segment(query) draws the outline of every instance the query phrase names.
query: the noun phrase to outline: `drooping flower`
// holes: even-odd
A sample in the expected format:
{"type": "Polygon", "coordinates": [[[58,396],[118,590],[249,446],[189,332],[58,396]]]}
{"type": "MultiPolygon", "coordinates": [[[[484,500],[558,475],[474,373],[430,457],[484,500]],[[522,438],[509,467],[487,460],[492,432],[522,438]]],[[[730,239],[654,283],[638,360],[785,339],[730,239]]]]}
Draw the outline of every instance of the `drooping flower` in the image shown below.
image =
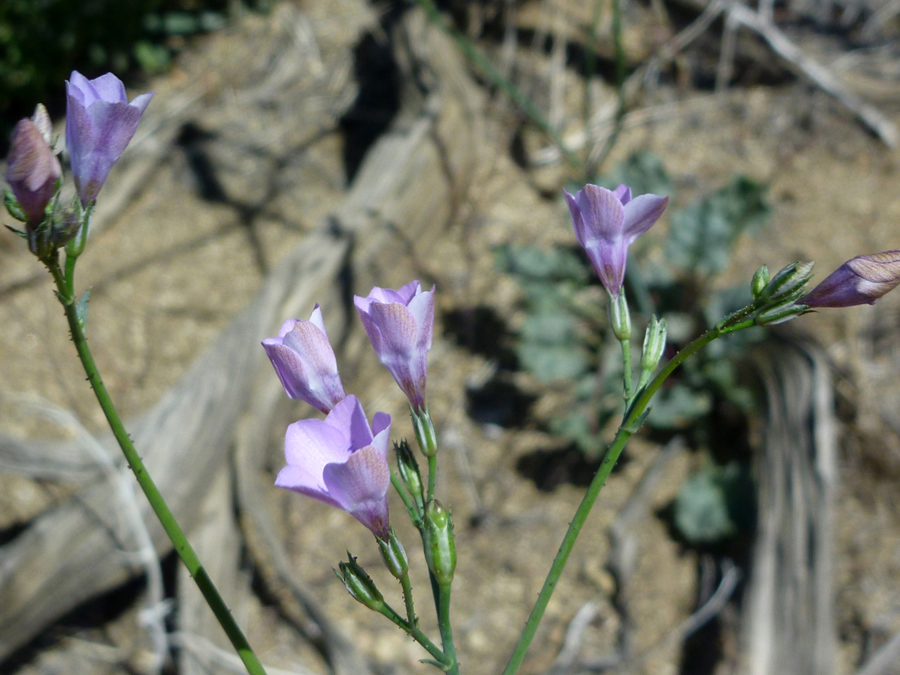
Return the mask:
{"type": "Polygon", "coordinates": [[[668,204],[668,198],[646,193],[633,199],[631,189],[625,185],[620,185],[613,191],[588,183],[584,188],[573,195],[564,190],[564,195],[572,217],[575,234],[580,244],[585,250],[603,285],[612,298],[618,297],[624,281],[628,247],[657,221],[668,204]]]}
{"type": "Polygon", "coordinates": [[[142,94],[129,103],[122,81],[110,72],[90,81],[74,70],[66,84],[67,102],[66,143],[78,195],[85,208],[96,198],[106,179],[111,168],[119,158],[134,135],[140,118],[153,96],[153,92],[142,94]]]}
{"type": "Polygon", "coordinates": [[[7,180],[22,210],[27,218],[28,229],[36,228],[43,220],[46,208],[54,194],[57,180],[61,177],[61,166],[43,132],[49,121],[46,110],[43,106],[38,106],[32,119],[23,119],[19,121],[13,131],[8,159],[7,180]]]}
{"type": "Polygon", "coordinates": [[[354,303],[378,358],[385,365],[408,398],[414,411],[424,411],[427,370],[427,355],[432,343],[435,304],[434,287],[429,291],[423,291],[419,281],[413,281],[396,290],[374,287],[367,297],[354,296],[354,303]]]}
{"type": "Polygon", "coordinates": [[[376,413],[370,426],[361,405],[355,396],[349,395],[336,405],[324,420],[308,419],[298,421],[288,427],[285,438],[285,454],[287,465],[278,474],[275,485],[309,496],[321,502],[348,512],[380,538],[386,541],[389,537],[389,519],[387,493],[390,482],[390,472],[387,459],[391,420],[390,414],[376,413]]]}
{"type": "Polygon", "coordinates": [[[858,256],[846,262],[826,278],[809,293],[799,299],[797,303],[811,308],[824,307],[845,307],[863,304],[872,304],[900,283],[900,250],[892,250],[884,252],[858,256]]]}
{"type": "Polygon", "coordinates": [[[317,303],[308,321],[295,319],[287,320],[281,327],[278,337],[263,339],[262,344],[289,397],[305,401],[320,411],[327,414],[346,396],[337,367],[335,355],[328,338],[320,309],[317,303]]]}

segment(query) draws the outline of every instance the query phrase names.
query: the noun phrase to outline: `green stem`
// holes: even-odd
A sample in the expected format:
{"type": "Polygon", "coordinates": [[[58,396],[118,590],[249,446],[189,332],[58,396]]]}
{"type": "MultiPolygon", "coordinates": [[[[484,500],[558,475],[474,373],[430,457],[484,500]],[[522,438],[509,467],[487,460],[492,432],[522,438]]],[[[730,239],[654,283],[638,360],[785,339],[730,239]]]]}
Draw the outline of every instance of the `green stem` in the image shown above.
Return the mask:
{"type": "Polygon", "coordinates": [[[428,478],[427,501],[434,499],[434,494],[436,485],[437,467],[437,458],[436,454],[433,454],[427,458],[428,460],[429,473],[428,478]]]}
{"type": "Polygon", "coordinates": [[[438,620],[444,654],[446,659],[445,672],[449,675],[459,675],[459,669],[452,631],[450,616],[451,583],[437,585],[439,589],[437,598],[438,614],[438,620]]]}
{"type": "Polygon", "coordinates": [[[208,574],[201,564],[196,554],[145,467],[104,385],[88,345],[84,329],[77,315],[73,290],[66,281],[74,272],[68,264],[65,276],[56,260],[45,260],[56,282],[71,332],[71,336],[90,383],[112,431],[122,450],[130,467],[170,540],[241,659],[250,675],[265,675],[265,671],[208,574]]]}
{"type": "Polygon", "coordinates": [[[643,415],[653,396],[663,383],[683,361],[717,338],[740,328],[724,330],[717,325],[699,337],[672,358],[650,383],[635,399],[626,411],[625,417],[612,443],[607,449],[601,464],[573,518],[562,542],[520,639],[502,675],[512,675],[517,672],[523,661],[570,554],[599,493],[631,436],[636,432],[643,420],[643,415]]]}
{"type": "Polygon", "coordinates": [[[445,668],[446,658],[444,654],[438,646],[432,642],[422,630],[417,625],[413,627],[405,620],[392,608],[387,603],[383,603],[382,607],[376,610],[408,634],[436,659],[441,668],[445,668]]]}
{"type": "Polygon", "coordinates": [[[405,574],[399,579],[402,589],[407,616],[407,620],[411,630],[418,627],[418,622],[415,611],[412,590],[412,585],[408,573],[405,574]]]}
{"type": "Polygon", "coordinates": [[[419,529],[421,525],[422,517],[417,506],[412,497],[409,496],[403,483],[391,467],[390,474],[391,483],[403,502],[414,525],[419,529]]]}

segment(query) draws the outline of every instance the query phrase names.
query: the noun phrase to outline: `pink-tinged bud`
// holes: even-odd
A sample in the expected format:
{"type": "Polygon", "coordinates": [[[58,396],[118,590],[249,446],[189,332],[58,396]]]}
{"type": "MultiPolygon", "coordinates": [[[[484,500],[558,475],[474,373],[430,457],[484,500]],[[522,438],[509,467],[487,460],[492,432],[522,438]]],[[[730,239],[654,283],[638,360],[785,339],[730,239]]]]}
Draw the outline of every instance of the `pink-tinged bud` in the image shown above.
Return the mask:
{"type": "Polygon", "coordinates": [[[900,249],[878,253],[858,256],[846,262],[824,280],[809,293],[799,299],[797,303],[813,308],[822,307],[845,307],[863,304],[872,304],[878,299],[900,284],[900,249]]]}
{"type": "Polygon", "coordinates": [[[425,391],[427,372],[427,355],[432,343],[435,304],[434,287],[429,291],[423,291],[418,281],[414,281],[396,290],[374,287],[367,297],[354,296],[354,303],[378,358],[385,365],[408,398],[414,411],[425,411],[425,391]]]}
{"type": "Polygon", "coordinates": [[[61,167],[59,161],[41,131],[31,119],[21,119],[14,129],[8,161],[7,180],[26,218],[29,229],[34,229],[44,220],[45,210],[54,194],[57,180],[61,177],[61,167]]]}
{"type": "Polygon", "coordinates": [[[123,83],[112,72],[90,80],[74,70],[66,83],[67,103],[66,130],[66,146],[70,157],[72,172],[79,197],[85,209],[96,198],[112,167],[124,151],[136,131],[140,118],[153,96],[152,92],[140,95],[129,104],[123,83]]]}
{"type": "Polygon", "coordinates": [[[570,211],[577,240],[585,250],[603,285],[613,299],[618,297],[624,281],[628,247],[640,236],[650,229],[662,214],[668,203],[668,197],[646,194],[632,199],[631,189],[626,185],[620,185],[613,191],[588,183],[584,188],[573,195],[564,190],[564,195],[570,211]]]}
{"type": "Polygon", "coordinates": [[[289,320],[282,325],[278,337],[263,339],[262,344],[289,397],[305,401],[327,415],[346,395],[339,375],[335,356],[326,333],[321,311],[317,303],[309,321],[289,320]]]}
{"type": "Polygon", "coordinates": [[[337,404],[324,420],[306,418],[288,426],[285,438],[285,456],[287,465],[278,474],[275,485],[309,496],[321,502],[348,512],[382,540],[389,540],[390,534],[387,493],[390,483],[390,471],[387,459],[391,420],[390,414],[376,413],[370,426],[363,409],[357,398],[351,394],[337,404]]]}

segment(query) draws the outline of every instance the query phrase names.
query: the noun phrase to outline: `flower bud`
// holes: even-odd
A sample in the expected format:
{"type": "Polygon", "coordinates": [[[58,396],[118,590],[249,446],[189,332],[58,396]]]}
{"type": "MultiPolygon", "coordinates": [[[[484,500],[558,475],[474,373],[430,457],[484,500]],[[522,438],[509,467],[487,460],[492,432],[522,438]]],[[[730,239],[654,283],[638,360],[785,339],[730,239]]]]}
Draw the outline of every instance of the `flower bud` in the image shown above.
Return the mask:
{"type": "Polygon", "coordinates": [[[763,292],[770,281],[770,275],[767,266],[763,265],[753,275],[751,283],[751,291],[753,299],[756,300],[763,292]]]}
{"type": "Polygon", "coordinates": [[[8,158],[7,180],[18,203],[19,211],[26,216],[27,228],[30,232],[35,229],[43,222],[46,209],[56,190],[56,184],[61,175],[61,167],[59,161],[35,123],[29,119],[22,119],[17,124],[12,134],[11,147],[8,158]]]}
{"type": "Polygon", "coordinates": [[[365,571],[348,552],[349,562],[339,562],[339,571],[335,571],[352,597],[365,606],[375,611],[381,611],[384,607],[383,597],[373,581],[365,571]]]}
{"type": "Polygon", "coordinates": [[[809,307],[844,307],[865,304],[872,304],[879,298],[900,284],[900,249],[875,254],[858,256],[845,263],[813,289],[810,293],[802,297],[798,302],[809,307]]]}
{"type": "Polygon", "coordinates": [[[409,570],[409,564],[407,555],[401,543],[391,527],[387,541],[376,537],[385,565],[394,578],[400,579],[406,576],[409,570]]]}
{"type": "Polygon", "coordinates": [[[754,321],[756,325],[763,326],[774,325],[788,321],[802,314],[806,309],[805,305],[800,305],[793,302],[789,302],[778,306],[766,308],[757,313],[754,317],[754,321]]]}
{"type": "Polygon", "coordinates": [[[424,545],[426,560],[429,568],[439,586],[446,586],[452,582],[457,560],[453,530],[452,516],[450,511],[446,509],[436,500],[431,500],[426,507],[424,522],[424,545]]]}
{"type": "Polygon", "coordinates": [[[417,504],[420,514],[424,509],[424,488],[418,464],[408,443],[405,439],[393,445],[397,458],[400,477],[406,488],[417,504]]]}
{"type": "Polygon", "coordinates": [[[757,301],[765,303],[767,308],[797,299],[802,293],[812,274],[814,262],[795,262],[786,266],[775,275],[759,295],[757,301]]]}
{"type": "Polygon", "coordinates": [[[641,364],[642,371],[651,372],[655,369],[661,358],[665,348],[667,335],[667,324],[665,319],[659,319],[654,315],[646,329],[642,351],[641,364]]]}
{"type": "Polygon", "coordinates": [[[419,445],[420,449],[426,457],[432,457],[436,454],[438,449],[435,429],[427,407],[417,411],[411,407],[411,417],[416,438],[419,445]]]}
{"type": "Polygon", "coordinates": [[[632,329],[630,315],[626,298],[624,293],[619,293],[616,297],[610,296],[610,302],[609,306],[610,320],[613,332],[620,341],[630,340],[632,329]]]}

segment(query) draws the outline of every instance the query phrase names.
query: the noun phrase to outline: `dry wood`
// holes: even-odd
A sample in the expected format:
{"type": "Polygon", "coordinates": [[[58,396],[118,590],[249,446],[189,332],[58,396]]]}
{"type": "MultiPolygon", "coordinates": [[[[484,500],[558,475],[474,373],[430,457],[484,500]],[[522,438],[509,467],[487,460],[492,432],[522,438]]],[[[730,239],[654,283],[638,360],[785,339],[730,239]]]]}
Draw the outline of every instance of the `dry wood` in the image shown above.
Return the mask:
{"type": "MultiPolygon", "coordinates": [[[[352,270],[367,271],[378,262],[397,235],[416,241],[437,224],[449,222],[465,183],[473,177],[485,145],[479,141],[481,98],[454,47],[416,14],[409,15],[407,44],[428,50],[427,54],[404,55],[408,59],[426,59],[431,79],[427,97],[407,96],[394,127],[372,150],[347,197],[321,227],[286,257],[270,277],[252,305],[228,326],[212,346],[151,411],[129,425],[136,444],[171,507],[189,533],[197,527],[211,480],[226,462],[237,422],[251,398],[253,384],[261,368],[269,369],[258,341],[273,331],[285,317],[307,314],[314,301],[343,296],[342,277],[352,270]]],[[[35,520],[27,530],[0,550],[0,659],[73,607],[137,574],[141,568],[118,554],[128,540],[108,511],[114,485],[103,480],[35,520]]],[[[158,553],[164,555],[172,547],[157,524],[150,528],[158,553]]],[[[411,83],[407,91],[418,91],[411,83]]]]}
{"type": "Polygon", "coordinates": [[[788,343],[774,347],[769,342],[769,349],[761,355],[759,365],[769,403],[764,441],[756,463],[760,488],[758,529],[748,590],[744,603],[743,633],[745,672],[754,675],[787,672],[797,675],[829,675],[835,672],[835,632],[831,583],[833,503],[837,472],[831,379],[827,362],[820,350],[805,344],[788,343]]]}

